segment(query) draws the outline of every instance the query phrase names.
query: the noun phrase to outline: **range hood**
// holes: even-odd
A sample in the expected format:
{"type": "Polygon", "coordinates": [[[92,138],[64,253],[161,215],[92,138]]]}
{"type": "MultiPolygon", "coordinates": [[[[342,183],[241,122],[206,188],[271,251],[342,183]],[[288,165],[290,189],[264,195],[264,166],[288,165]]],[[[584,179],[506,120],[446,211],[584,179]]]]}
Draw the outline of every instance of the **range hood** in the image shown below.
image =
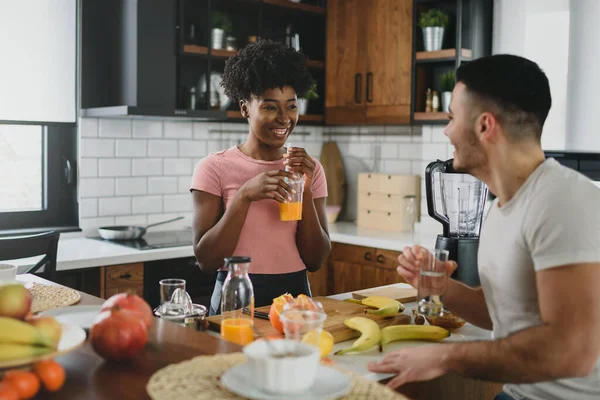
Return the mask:
{"type": "Polygon", "coordinates": [[[155,117],[163,119],[168,118],[200,120],[223,120],[227,119],[227,112],[219,110],[200,110],[172,109],[159,107],[131,106],[121,105],[123,106],[92,107],[94,108],[81,109],[81,117],[110,118],[148,118],[155,117]]]}

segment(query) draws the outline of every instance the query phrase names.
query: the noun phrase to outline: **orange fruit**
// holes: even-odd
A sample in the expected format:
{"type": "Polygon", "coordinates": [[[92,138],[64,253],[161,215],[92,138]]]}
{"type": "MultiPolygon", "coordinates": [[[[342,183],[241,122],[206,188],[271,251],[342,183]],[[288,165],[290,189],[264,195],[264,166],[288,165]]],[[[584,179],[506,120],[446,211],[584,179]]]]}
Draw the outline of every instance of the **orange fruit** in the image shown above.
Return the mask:
{"type": "Polygon", "coordinates": [[[6,381],[0,381],[0,400],[19,400],[19,394],[17,390],[11,384],[6,381]]]}
{"type": "Polygon", "coordinates": [[[40,379],[45,389],[50,392],[56,392],[63,386],[66,379],[66,374],[64,368],[58,363],[52,360],[45,360],[34,364],[33,369],[34,371],[40,379]]]}
{"type": "Polygon", "coordinates": [[[14,371],[10,371],[5,374],[5,380],[16,389],[19,395],[20,399],[25,399],[25,400],[33,398],[38,392],[40,388],[40,380],[34,373],[29,371],[16,370],[14,371]]]}
{"type": "Polygon", "coordinates": [[[316,304],[311,297],[308,296],[303,294],[299,294],[296,298],[296,303],[300,309],[304,310],[315,311],[319,311],[319,307],[316,304]]]}
{"type": "Polygon", "coordinates": [[[272,326],[279,332],[283,335],[283,325],[280,319],[280,315],[283,310],[283,307],[289,302],[293,301],[295,299],[288,293],[286,293],[274,299],[269,312],[269,319],[272,326]]]}

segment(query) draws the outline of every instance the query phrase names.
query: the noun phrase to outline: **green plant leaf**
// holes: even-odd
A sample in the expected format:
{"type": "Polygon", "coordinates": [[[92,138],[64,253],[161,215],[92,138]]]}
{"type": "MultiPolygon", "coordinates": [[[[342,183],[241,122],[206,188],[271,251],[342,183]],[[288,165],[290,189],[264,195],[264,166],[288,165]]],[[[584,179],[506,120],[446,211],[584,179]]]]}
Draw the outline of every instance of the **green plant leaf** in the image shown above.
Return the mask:
{"type": "Polygon", "coordinates": [[[304,95],[303,98],[307,100],[314,100],[319,98],[319,96],[317,92],[317,84],[316,81],[304,95]]]}
{"type": "Polygon", "coordinates": [[[422,12],[419,17],[419,25],[421,28],[432,27],[441,27],[446,28],[448,25],[449,19],[448,15],[439,10],[432,8],[426,12],[422,12]]]}

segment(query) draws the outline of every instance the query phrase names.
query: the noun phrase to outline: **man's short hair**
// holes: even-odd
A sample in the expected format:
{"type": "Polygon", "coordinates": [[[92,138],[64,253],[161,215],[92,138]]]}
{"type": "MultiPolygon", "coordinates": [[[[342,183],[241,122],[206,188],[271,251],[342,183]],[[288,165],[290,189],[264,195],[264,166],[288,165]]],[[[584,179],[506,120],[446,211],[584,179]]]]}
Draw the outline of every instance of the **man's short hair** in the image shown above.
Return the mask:
{"type": "Polygon", "coordinates": [[[513,139],[532,137],[540,141],[543,126],[551,106],[551,96],[548,78],[536,63],[525,58],[513,55],[502,54],[483,57],[470,62],[463,63],[456,72],[456,81],[461,82],[465,85],[469,94],[474,96],[480,111],[489,111],[494,114],[509,136],[513,139]]]}

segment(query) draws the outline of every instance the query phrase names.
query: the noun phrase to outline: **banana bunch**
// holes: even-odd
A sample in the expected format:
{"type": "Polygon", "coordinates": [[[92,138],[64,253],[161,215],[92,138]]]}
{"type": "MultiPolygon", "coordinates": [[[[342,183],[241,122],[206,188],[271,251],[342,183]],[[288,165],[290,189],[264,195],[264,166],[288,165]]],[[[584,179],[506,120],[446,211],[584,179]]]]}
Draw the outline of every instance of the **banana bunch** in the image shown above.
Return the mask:
{"type": "Polygon", "coordinates": [[[369,296],[362,300],[361,303],[366,306],[376,308],[375,310],[371,309],[366,309],[364,313],[386,317],[394,317],[400,312],[404,311],[405,308],[403,304],[391,298],[383,296],[369,296]]]}
{"type": "Polygon", "coordinates": [[[49,353],[56,349],[56,345],[50,337],[46,335],[32,324],[17,319],[6,317],[0,317],[0,361],[22,358],[41,355],[49,353]]]}

